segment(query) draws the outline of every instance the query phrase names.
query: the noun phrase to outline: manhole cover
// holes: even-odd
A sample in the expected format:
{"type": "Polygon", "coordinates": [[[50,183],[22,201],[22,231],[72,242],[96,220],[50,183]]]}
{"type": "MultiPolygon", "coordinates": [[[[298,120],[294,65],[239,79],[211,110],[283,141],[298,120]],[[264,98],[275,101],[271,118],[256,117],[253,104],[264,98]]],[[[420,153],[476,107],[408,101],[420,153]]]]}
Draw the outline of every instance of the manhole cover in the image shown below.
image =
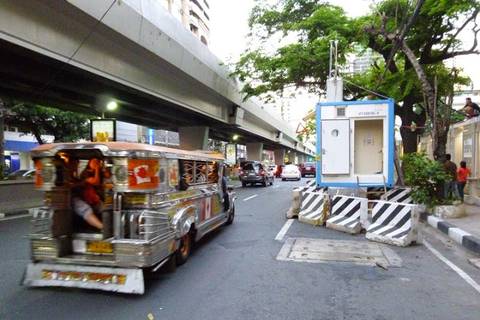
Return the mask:
{"type": "Polygon", "coordinates": [[[334,240],[299,238],[288,238],[277,256],[277,260],[284,261],[309,262],[314,263],[339,262],[343,262],[367,265],[378,265],[386,267],[401,267],[402,260],[393,250],[385,246],[368,242],[360,241],[334,240]]]}

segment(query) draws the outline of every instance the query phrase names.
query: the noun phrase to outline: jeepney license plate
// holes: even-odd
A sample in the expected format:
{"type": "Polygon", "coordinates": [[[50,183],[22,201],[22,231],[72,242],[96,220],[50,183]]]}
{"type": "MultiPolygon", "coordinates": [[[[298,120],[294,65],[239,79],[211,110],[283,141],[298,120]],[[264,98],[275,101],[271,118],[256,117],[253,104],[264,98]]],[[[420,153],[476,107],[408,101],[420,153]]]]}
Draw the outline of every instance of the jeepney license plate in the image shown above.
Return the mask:
{"type": "Polygon", "coordinates": [[[87,252],[96,253],[111,253],[113,252],[113,248],[111,243],[102,241],[88,241],[87,246],[87,252]]]}

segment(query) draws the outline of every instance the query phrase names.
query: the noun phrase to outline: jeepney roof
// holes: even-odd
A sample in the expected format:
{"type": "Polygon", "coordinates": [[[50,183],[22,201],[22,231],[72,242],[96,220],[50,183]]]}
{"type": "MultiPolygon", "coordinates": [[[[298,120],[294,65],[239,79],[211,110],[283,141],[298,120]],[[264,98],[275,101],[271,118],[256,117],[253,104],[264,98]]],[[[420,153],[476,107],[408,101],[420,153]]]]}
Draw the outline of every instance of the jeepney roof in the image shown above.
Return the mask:
{"type": "Polygon", "coordinates": [[[139,143],[123,142],[83,142],[81,143],[61,143],[43,144],[38,146],[31,150],[32,157],[43,157],[54,156],[59,150],[74,149],[97,149],[101,151],[104,156],[138,156],[143,157],[156,156],[160,156],[172,158],[176,157],[179,158],[200,159],[209,160],[224,160],[223,155],[215,152],[203,151],[191,151],[139,143]]]}

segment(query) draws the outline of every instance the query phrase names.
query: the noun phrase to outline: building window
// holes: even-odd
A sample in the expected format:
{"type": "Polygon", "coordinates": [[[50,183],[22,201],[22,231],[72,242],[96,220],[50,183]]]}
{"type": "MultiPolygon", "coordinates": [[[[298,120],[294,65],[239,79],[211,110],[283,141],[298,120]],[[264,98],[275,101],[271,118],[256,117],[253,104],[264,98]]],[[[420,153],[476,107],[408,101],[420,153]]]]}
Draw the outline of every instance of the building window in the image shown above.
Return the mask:
{"type": "Polygon", "coordinates": [[[206,38],[202,35],[200,38],[201,42],[207,46],[208,46],[208,43],[206,38]]]}
{"type": "Polygon", "coordinates": [[[198,34],[198,27],[192,24],[190,24],[190,29],[192,33],[197,34],[198,34]]]}

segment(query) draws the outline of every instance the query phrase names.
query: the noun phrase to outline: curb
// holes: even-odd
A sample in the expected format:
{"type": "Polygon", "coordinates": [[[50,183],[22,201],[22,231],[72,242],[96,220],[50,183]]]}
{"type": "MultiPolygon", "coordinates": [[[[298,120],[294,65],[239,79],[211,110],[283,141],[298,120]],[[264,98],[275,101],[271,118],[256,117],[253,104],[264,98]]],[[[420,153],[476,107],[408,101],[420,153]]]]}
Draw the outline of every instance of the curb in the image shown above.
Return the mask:
{"type": "Polygon", "coordinates": [[[8,218],[12,217],[17,216],[28,214],[32,215],[34,210],[34,209],[38,208],[36,207],[32,208],[20,209],[4,212],[0,212],[0,219],[4,218],[8,218]]]}
{"type": "Polygon", "coordinates": [[[480,255],[480,239],[461,229],[452,224],[441,219],[433,216],[428,216],[427,221],[429,225],[437,229],[448,236],[450,238],[467,249],[480,255]]]}

